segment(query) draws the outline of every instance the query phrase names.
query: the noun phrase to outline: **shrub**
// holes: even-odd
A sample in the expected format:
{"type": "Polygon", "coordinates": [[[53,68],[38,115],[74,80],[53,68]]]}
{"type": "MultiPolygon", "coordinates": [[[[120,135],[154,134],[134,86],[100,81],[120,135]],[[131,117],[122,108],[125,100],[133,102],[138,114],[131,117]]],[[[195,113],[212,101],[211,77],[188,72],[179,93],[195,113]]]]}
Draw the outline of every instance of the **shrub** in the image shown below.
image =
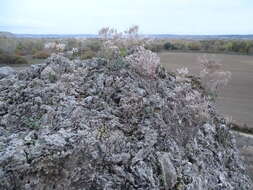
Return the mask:
{"type": "MultiPolygon", "coordinates": [[[[114,60],[121,60],[115,63],[125,63],[122,65],[132,65],[140,74],[145,75],[151,78],[155,78],[157,68],[160,64],[160,59],[157,54],[156,54],[151,51],[144,48],[144,45],[140,45],[144,42],[139,38],[138,31],[138,26],[134,26],[129,28],[129,29],[125,31],[125,35],[126,36],[122,37],[122,33],[118,33],[116,30],[108,28],[103,28],[98,32],[103,42],[103,44],[100,53],[99,51],[99,56],[108,60],[111,64],[115,65],[114,60]]],[[[163,47],[162,43],[156,43],[154,47],[159,47],[161,50],[163,47]]],[[[150,45],[149,43],[145,45],[150,45]]]]}
{"type": "Polygon", "coordinates": [[[28,55],[32,55],[35,53],[33,52],[41,51],[43,48],[43,44],[42,40],[38,39],[18,39],[17,41],[18,43],[16,47],[15,52],[16,54],[22,56],[28,55]]]}
{"type": "Polygon", "coordinates": [[[33,58],[40,59],[45,59],[49,57],[50,55],[50,53],[46,51],[40,51],[36,52],[33,56],[33,58]]]}
{"type": "Polygon", "coordinates": [[[93,52],[97,52],[101,49],[102,43],[100,41],[96,40],[91,40],[87,43],[86,47],[93,51],[93,52]]]}
{"type": "Polygon", "coordinates": [[[121,53],[119,47],[114,44],[114,41],[110,40],[108,40],[104,42],[100,52],[99,55],[101,57],[105,58],[109,60],[115,59],[119,57],[121,53]]]}
{"type": "Polygon", "coordinates": [[[143,40],[139,38],[138,32],[139,28],[138,26],[133,26],[124,32],[124,36],[121,32],[117,32],[117,30],[108,28],[103,28],[99,31],[99,35],[102,40],[103,43],[101,47],[101,51],[104,51],[104,48],[110,47],[110,48],[114,46],[113,50],[116,47],[120,49],[124,49],[128,50],[130,49],[144,44],[144,42],[143,40]],[[110,45],[109,46],[106,44],[110,43],[110,45]]]}
{"type": "Polygon", "coordinates": [[[1,53],[0,56],[0,63],[7,64],[26,64],[28,63],[26,59],[20,56],[5,54],[7,53],[1,53]]]}
{"type": "Polygon", "coordinates": [[[187,50],[186,44],[181,42],[178,42],[174,44],[175,50],[187,50]]]}
{"type": "Polygon", "coordinates": [[[189,72],[188,68],[186,67],[182,67],[184,68],[180,68],[176,70],[177,75],[176,76],[176,81],[179,82],[183,81],[187,81],[190,79],[188,78],[187,77],[187,76],[189,72]]]}
{"type": "Polygon", "coordinates": [[[178,49],[170,42],[166,42],[164,45],[164,49],[169,50],[173,50],[178,49]]]}
{"type": "Polygon", "coordinates": [[[28,61],[24,58],[20,56],[13,56],[13,62],[12,60],[13,64],[28,64],[28,61]]]}
{"type": "Polygon", "coordinates": [[[155,78],[156,70],[157,68],[160,64],[160,59],[158,55],[154,53],[149,50],[147,50],[142,46],[138,47],[137,47],[134,53],[130,55],[125,58],[128,63],[134,66],[139,73],[142,74],[146,75],[152,78],[155,78]]]}
{"type": "Polygon", "coordinates": [[[200,73],[201,82],[202,84],[209,93],[215,97],[217,96],[218,92],[222,87],[226,86],[228,82],[231,77],[231,72],[227,71],[223,71],[221,68],[222,66],[217,60],[213,59],[207,58],[207,56],[202,56],[204,57],[199,58],[201,65],[202,63],[203,69],[200,73]]]}
{"type": "Polygon", "coordinates": [[[16,40],[14,39],[0,37],[0,50],[3,50],[1,51],[6,52],[10,54],[15,52],[15,51],[17,44],[16,40]]]}
{"type": "Polygon", "coordinates": [[[253,44],[252,47],[249,48],[248,53],[249,54],[251,54],[249,55],[253,54],[253,44]]]}
{"type": "Polygon", "coordinates": [[[87,51],[83,51],[80,56],[80,59],[84,60],[85,59],[90,59],[96,56],[96,53],[91,50],[85,50],[87,51]]]}
{"type": "Polygon", "coordinates": [[[111,33],[111,31],[109,27],[103,27],[105,28],[101,28],[98,33],[98,35],[102,38],[106,39],[110,37],[111,33]]]}
{"type": "Polygon", "coordinates": [[[157,43],[153,43],[149,44],[146,48],[154,52],[158,52],[162,51],[164,47],[163,44],[162,44],[158,42],[157,43]]]}
{"type": "Polygon", "coordinates": [[[226,52],[231,52],[233,48],[233,43],[229,41],[230,42],[228,42],[224,44],[224,48],[226,52]]]}
{"type": "Polygon", "coordinates": [[[200,50],[200,43],[198,42],[192,42],[188,44],[188,49],[191,50],[200,50]]]}
{"type": "Polygon", "coordinates": [[[66,44],[67,48],[66,49],[70,51],[71,50],[74,48],[78,48],[79,47],[79,43],[78,39],[72,38],[66,40],[66,44]]]}

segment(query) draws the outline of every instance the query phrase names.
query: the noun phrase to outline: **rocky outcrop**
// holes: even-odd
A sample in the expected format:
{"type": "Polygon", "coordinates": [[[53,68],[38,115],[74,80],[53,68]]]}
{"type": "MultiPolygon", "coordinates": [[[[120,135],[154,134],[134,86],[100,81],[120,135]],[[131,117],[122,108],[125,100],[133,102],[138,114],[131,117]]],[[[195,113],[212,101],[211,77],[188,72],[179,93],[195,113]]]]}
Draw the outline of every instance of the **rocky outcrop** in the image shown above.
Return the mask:
{"type": "Polygon", "coordinates": [[[245,161],[246,165],[246,169],[248,173],[252,180],[253,178],[253,135],[251,134],[243,133],[236,131],[234,131],[234,136],[235,134],[238,149],[239,149],[243,159],[245,161]]]}
{"type": "Polygon", "coordinates": [[[0,79],[10,76],[16,73],[15,70],[10,67],[0,67],[0,79]]]}
{"type": "Polygon", "coordinates": [[[193,78],[177,81],[175,75],[159,67],[156,73],[157,79],[150,79],[137,72],[129,65],[119,60],[108,62],[102,59],[96,59],[84,61],[71,61],[61,56],[53,56],[44,64],[32,66],[11,78],[4,78],[0,80],[0,189],[70,189],[103,189],[107,190],[120,189],[174,189],[178,190],[229,189],[252,189],[252,183],[246,173],[235,143],[235,138],[231,133],[225,120],[216,113],[212,103],[202,91],[197,80],[193,78]]]}

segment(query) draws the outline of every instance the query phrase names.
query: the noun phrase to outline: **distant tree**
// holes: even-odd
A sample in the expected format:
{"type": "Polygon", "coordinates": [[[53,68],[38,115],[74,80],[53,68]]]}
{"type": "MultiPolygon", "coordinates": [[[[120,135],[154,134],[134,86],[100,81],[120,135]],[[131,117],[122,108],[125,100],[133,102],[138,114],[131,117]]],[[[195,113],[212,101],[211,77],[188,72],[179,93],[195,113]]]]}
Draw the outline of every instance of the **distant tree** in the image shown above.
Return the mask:
{"type": "Polygon", "coordinates": [[[166,42],[164,45],[164,49],[169,50],[173,50],[178,49],[174,46],[175,45],[170,42],[166,42]]]}
{"type": "Polygon", "coordinates": [[[190,42],[188,45],[188,49],[191,50],[200,50],[200,46],[201,47],[199,42],[190,42]]]}
{"type": "Polygon", "coordinates": [[[6,52],[10,54],[13,54],[15,51],[17,44],[17,43],[16,39],[12,38],[0,37],[0,50],[4,52],[6,52]]]}

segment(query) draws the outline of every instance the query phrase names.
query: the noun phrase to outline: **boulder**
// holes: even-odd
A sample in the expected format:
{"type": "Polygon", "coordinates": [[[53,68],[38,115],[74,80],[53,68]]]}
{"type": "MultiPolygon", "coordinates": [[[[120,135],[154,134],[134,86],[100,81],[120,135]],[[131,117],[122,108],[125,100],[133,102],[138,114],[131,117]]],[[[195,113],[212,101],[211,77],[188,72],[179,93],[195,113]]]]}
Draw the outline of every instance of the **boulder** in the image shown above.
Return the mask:
{"type": "Polygon", "coordinates": [[[16,72],[13,68],[9,67],[0,67],[0,79],[7,77],[16,73],[16,72]]]}

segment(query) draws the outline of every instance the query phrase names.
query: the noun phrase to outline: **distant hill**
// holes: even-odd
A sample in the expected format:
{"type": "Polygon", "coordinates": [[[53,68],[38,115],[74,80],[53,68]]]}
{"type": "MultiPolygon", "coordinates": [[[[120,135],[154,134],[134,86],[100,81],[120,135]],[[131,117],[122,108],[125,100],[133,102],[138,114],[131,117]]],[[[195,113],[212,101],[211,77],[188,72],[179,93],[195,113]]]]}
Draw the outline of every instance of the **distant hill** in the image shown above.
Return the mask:
{"type": "Polygon", "coordinates": [[[2,32],[4,31],[1,32],[0,30],[0,37],[13,38],[17,37],[12,33],[8,32],[2,32]]]}
{"type": "MultiPolygon", "coordinates": [[[[162,38],[173,39],[179,39],[198,40],[202,40],[221,39],[234,39],[249,40],[253,40],[253,34],[245,35],[185,35],[165,34],[148,34],[146,35],[141,35],[144,37],[162,39],[162,38]]],[[[96,34],[14,34],[15,37],[20,38],[96,38],[99,36],[96,34]]],[[[12,35],[14,35],[10,33],[6,33],[12,35]]]]}
{"type": "Polygon", "coordinates": [[[182,35],[164,34],[152,34],[147,36],[154,38],[160,38],[177,39],[189,39],[202,40],[219,39],[234,39],[249,40],[253,40],[253,34],[245,35],[182,35]]]}
{"type": "Polygon", "coordinates": [[[99,36],[95,34],[16,34],[14,35],[18,38],[96,38],[99,36]]]}

